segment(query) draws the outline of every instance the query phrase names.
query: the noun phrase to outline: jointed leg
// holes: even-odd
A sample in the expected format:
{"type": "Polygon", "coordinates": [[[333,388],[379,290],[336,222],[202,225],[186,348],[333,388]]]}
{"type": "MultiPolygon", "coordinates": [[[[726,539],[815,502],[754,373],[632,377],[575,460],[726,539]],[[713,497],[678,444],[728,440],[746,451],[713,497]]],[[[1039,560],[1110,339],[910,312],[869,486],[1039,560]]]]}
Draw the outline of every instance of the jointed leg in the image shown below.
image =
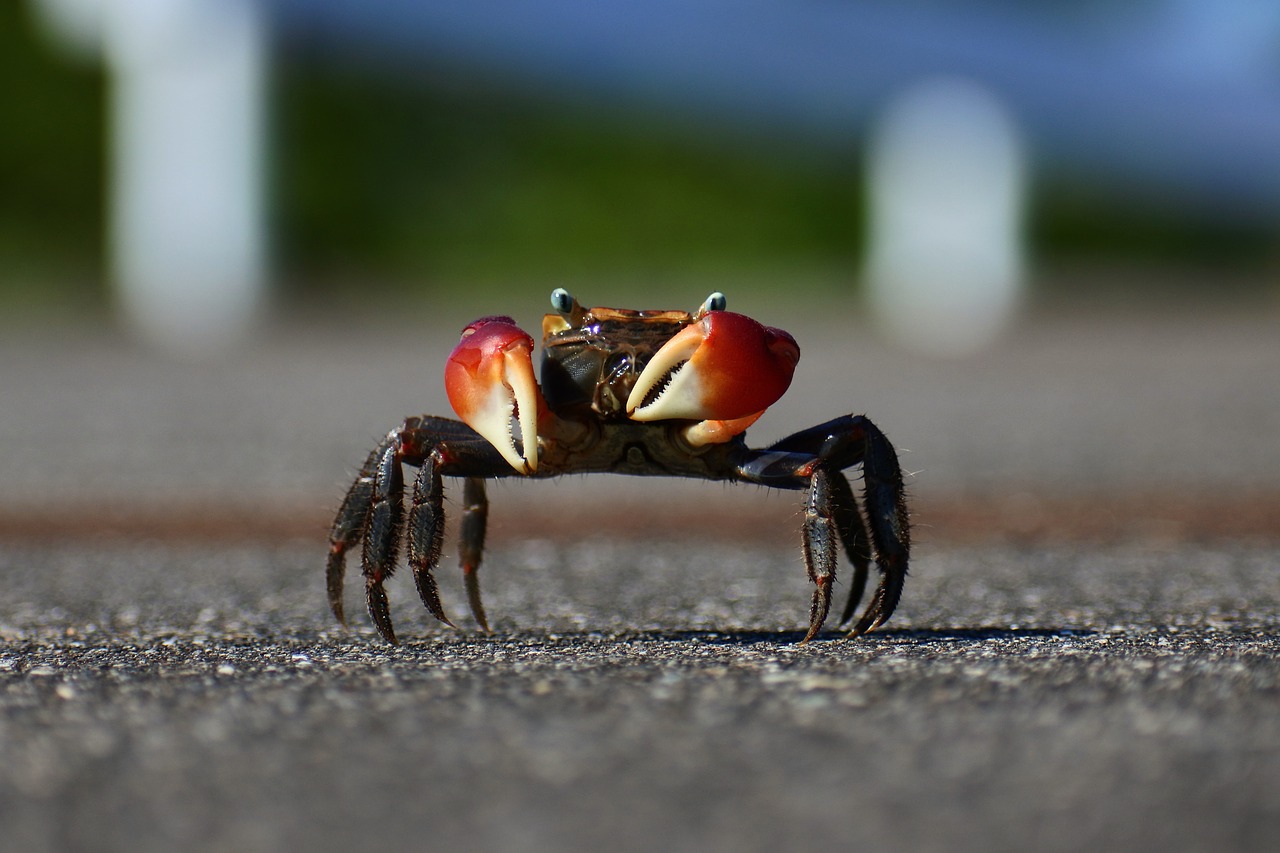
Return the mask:
{"type": "Polygon", "coordinates": [[[362,539],[373,499],[375,473],[382,457],[390,442],[385,440],[371,452],[345,497],[330,532],[330,549],[326,569],[326,582],[329,605],[338,622],[345,625],[343,597],[346,552],[362,539]]]}
{"type": "Polygon", "coordinates": [[[882,432],[865,417],[848,415],[795,434],[763,450],[748,451],[737,468],[741,479],[777,488],[808,490],[803,538],[806,568],[816,587],[807,639],[817,633],[827,612],[834,575],[835,537],[840,539],[855,571],[851,591],[842,622],[849,620],[864,590],[871,548],[882,579],[867,609],[849,634],[854,637],[882,624],[891,616],[901,596],[909,559],[909,526],[901,472],[894,449],[882,432]],[[839,470],[861,464],[863,469],[865,526],[848,483],[839,470]]]}
{"type": "Polygon", "coordinates": [[[470,477],[464,481],[463,500],[459,547],[460,559],[468,601],[474,618],[484,632],[489,633],[490,629],[483,605],[478,575],[484,545],[487,522],[488,505],[483,478],[470,477]]]}
{"type": "Polygon", "coordinates": [[[408,561],[421,599],[430,613],[441,622],[455,627],[444,611],[434,573],[441,553],[445,523],[443,507],[443,491],[438,450],[434,450],[424,458],[415,482],[408,526],[408,561]]]}
{"type": "Polygon", "coordinates": [[[842,472],[832,472],[830,484],[833,502],[832,513],[846,554],[854,570],[849,593],[839,624],[844,625],[850,620],[865,591],[871,559],[871,550],[866,527],[847,479],[842,472]]]}
{"type": "Polygon", "coordinates": [[[399,445],[395,444],[384,451],[377,465],[373,485],[373,496],[362,551],[362,567],[366,582],[366,594],[368,609],[380,633],[391,644],[397,643],[390,619],[388,602],[384,586],[384,581],[392,576],[396,566],[403,519],[403,478],[399,445]]]}
{"type": "Polygon", "coordinates": [[[802,531],[803,555],[809,578],[815,585],[810,615],[810,625],[804,641],[812,639],[822,627],[829,611],[836,575],[836,541],[838,537],[854,570],[849,596],[840,621],[842,625],[849,621],[864,592],[869,572],[870,550],[867,531],[846,477],[840,471],[829,471],[820,466],[814,469],[810,481],[802,531]]]}
{"type": "Polygon", "coordinates": [[[803,555],[809,579],[815,584],[811,606],[809,628],[803,641],[807,642],[816,635],[824,623],[829,611],[836,571],[836,549],[837,525],[833,515],[833,502],[831,488],[832,475],[820,467],[813,471],[807,498],[802,533],[803,555]]]}
{"type": "Polygon", "coordinates": [[[863,464],[865,490],[864,503],[877,565],[883,577],[867,609],[851,631],[849,636],[857,636],[880,626],[892,615],[900,599],[908,569],[910,546],[909,522],[901,470],[893,447],[879,430],[864,419],[867,430],[867,448],[863,464]]]}
{"type": "Polygon", "coordinates": [[[379,631],[388,642],[396,643],[384,583],[395,571],[404,520],[402,464],[420,466],[408,518],[408,558],[422,602],[435,617],[452,626],[441,604],[434,573],[440,555],[444,524],[442,476],[466,476],[462,555],[472,607],[483,628],[487,629],[475,579],[484,539],[485,502],[482,477],[508,476],[512,469],[489,443],[464,424],[447,419],[423,416],[407,419],[401,427],[391,432],[369,455],[344,500],[331,529],[326,581],[329,604],[336,618],[345,625],[343,597],[346,552],[357,543],[362,543],[362,562],[369,612],[379,631]]]}

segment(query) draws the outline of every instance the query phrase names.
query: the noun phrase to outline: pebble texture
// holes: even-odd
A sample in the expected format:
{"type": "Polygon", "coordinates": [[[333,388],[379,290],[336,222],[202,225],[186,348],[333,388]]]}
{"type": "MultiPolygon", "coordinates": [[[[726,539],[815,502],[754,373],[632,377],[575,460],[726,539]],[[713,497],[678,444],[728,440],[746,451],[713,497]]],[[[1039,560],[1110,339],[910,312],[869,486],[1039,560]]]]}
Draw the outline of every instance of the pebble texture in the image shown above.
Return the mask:
{"type": "MultiPolygon", "coordinates": [[[[749,304],[730,304],[794,332],[805,350],[792,392],[751,431],[759,443],[846,412],[867,412],[902,450],[916,517],[916,557],[901,606],[885,630],[852,642],[833,631],[800,646],[810,598],[798,550],[798,496],[704,484],[600,477],[496,485],[483,578],[493,636],[441,628],[425,614],[404,571],[388,585],[401,648],[378,641],[359,602],[359,574],[346,595],[352,629],[334,626],[324,602],[324,523],[370,446],[406,415],[445,411],[439,371],[462,323],[483,312],[447,306],[278,327],[219,363],[167,362],[93,326],[11,323],[0,344],[0,849],[29,851],[490,850],[498,851],[875,849],[913,851],[1280,850],[1280,540],[1270,507],[1280,506],[1280,347],[1273,304],[1245,312],[1167,310],[1155,305],[1035,318],[987,354],[951,363],[894,352],[849,317],[853,301],[776,317],[749,304]]],[[[450,534],[440,574],[446,606],[465,628],[468,622],[450,534]]],[[[497,307],[535,328],[545,294],[497,307]]]]}
{"type": "MultiPolygon", "coordinates": [[[[319,544],[214,550],[158,545],[0,549],[6,595],[0,606],[0,828],[13,850],[335,850],[369,846],[506,850],[770,850],[849,845],[896,850],[1265,849],[1280,840],[1280,575],[1273,547],[977,547],[924,554],[889,630],[852,642],[831,633],[800,647],[808,593],[796,552],[692,541],[656,545],[590,539],[572,544],[538,539],[517,550],[497,548],[484,568],[493,637],[430,625],[404,576],[390,585],[403,647],[383,645],[353,599],[351,632],[331,626],[323,598],[319,544]]],[[[446,574],[443,591],[456,616],[464,605],[459,578],[446,574]]]]}

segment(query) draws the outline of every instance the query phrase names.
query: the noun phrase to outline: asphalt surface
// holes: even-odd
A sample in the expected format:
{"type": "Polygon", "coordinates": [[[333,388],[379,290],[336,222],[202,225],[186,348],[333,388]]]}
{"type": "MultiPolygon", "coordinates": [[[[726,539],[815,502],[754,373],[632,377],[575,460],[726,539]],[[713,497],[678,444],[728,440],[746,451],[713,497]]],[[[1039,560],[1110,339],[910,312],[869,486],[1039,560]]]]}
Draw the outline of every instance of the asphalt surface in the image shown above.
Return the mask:
{"type": "MultiPolygon", "coordinates": [[[[392,587],[404,647],[386,647],[360,622],[350,634],[333,628],[321,610],[315,546],[209,549],[126,546],[0,551],[8,587],[0,621],[0,804],[7,850],[486,849],[790,849],[850,846],[910,850],[1073,849],[1264,850],[1280,838],[1280,588],[1275,548],[979,548],[922,557],[900,615],[885,632],[852,642],[832,634],[800,647],[806,596],[796,553],[687,542],[654,546],[590,539],[566,545],[541,540],[494,552],[486,579],[496,635],[457,634],[429,625],[406,582],[392,587]]],[[[457,610],[462,594],[450,577],[445,594],[457,610]]]]}
{"type": "Polygon", "coordinates": [[[400,648],[378,641],[350,589],[351,630],[334,626],[323,603],[323,519],[372,440],[400,418],[439,401],[435,336],[420,346],[406,328],[349,334],[294,327],[217,364],[168,362],[81,326],[11,329],[0,342],[0,448],[0,848],[18,850],[490,849],[495,850],[764,850],[851,846],[903,850],[1268,850],[1280,845],[1280,536],[1265,512],[1242,524],[1229,519],[1280,494],[1280,353],[1274,312],[1060,319],[1024,331],[990,354],[956,364],[916,360],[839,329],[817,330],[801,364],[817,363],[761,433],[766,438],[850,409],[868,412],[907,453],[919,545],[901,608],[882,632],[851,642],[833,630],[800,646],[809,598],[798,551],[795,496],[716,486],[593,478],[496,488],[484,583],[493,636],[471,630],[449,547],[441,587],[461,633],[431,623],[403,575],[389,584],[400,648]],[[1078,505],[1091,517],[1132,508],[1108,526],[1071,527],[1059,508],[1078,505]],[[954,508],[993,506],[976,532],[954,508]],[[1171,511],[1189,499],[1203,520],[1193,528],[1171,511]]]}

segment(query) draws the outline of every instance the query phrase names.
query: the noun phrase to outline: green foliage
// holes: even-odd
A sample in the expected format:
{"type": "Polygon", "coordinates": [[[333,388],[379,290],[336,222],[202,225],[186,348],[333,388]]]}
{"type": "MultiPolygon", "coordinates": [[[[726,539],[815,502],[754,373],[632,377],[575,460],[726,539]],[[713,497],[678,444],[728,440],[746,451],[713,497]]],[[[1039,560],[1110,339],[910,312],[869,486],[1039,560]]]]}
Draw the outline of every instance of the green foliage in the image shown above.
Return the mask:
{"type": "Polygon", "coordinates": [[[15,289],[43,289],[60,280],[94,278],[102,257],[104,96],[103,75],[95,68],[66,62],[38,38],[25,3],[0,2],[0,294],[12,295],[15,289]]]}
{"type": "Polygon", "coordinates": [[[483,89],[461,91],[338,74],[308,74],[296,69],[283,80],[279,166],[284,235],[290,264],[343,269],[374,264],[384,274],[426,279],[579,279],[605,275],[662,276],[693,269],[712,274],[799,261],[807,265],[850,267],[856,254],[861,212],[853,153],[841,160],[829,157],[817,167],[793,150],[746,146],[691,133],[651,117],[577,109],[532,98],[514,100],[483,89]]]}
{"type": "MultiPolygon", "coordinates": [[[[714,122],[592,106],[446,74],[399,75],[287,53],[278,60],[272,98],[271,193],[279,272],[289,281],[348,289],[380,282],[411,291],[481,283],[576,285],[596,280],[649,287],[721,280],[745,287],[793,282],[847,284],[856,278],[864,227],[857,143],[843,151],[714,129],[714,122]]],[[[78,298],[100,299],[103,260],[106,87],[101,69],[67,61],[36,35],[25,3],[0,3],[0,302],[47,297],[51,285],[78,298]]],[[[1184,205],[1118,205],[1095,184],[1037,181],[1029,231],[1038,259],[1070,262],[1073,258],[1246,267],[1275,263],[1275,236],[1260,228],[1223,225],[1184,205]]]]}
{"type": "Polygon", "coordinates": [[[1121,260],[1130,265],[1242,271],[1265,269],[1275,265],[1280,249],[1275,230],[1259,222],[1198,210],[1177,199],[1163,198],[1157,193],[1133,188],[1124,206],[1114,204],[1115,188],[1106,193],[1097,183],[1059,179],[1041,181],[1033,210],[1030,242],[1048,256],[1121,260]]]}

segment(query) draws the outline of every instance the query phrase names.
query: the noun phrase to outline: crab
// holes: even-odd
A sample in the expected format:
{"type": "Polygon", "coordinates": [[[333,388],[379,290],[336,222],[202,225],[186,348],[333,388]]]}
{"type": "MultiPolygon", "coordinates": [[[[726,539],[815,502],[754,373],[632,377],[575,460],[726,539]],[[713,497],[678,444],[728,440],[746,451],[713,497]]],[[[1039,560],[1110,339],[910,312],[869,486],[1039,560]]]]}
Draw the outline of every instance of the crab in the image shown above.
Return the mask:
{"type": "Polygon", "coordinates": [[[533,478],[595,472],[744,482],[803,492],[802,557],[813,588],[806,642],[818,635],[830,611],[840,545],[854,570],[840,625],[850,622],[864,592],[873,559],[880,575],[878,588],[848,636],[857,636],[881,626],[893,613],[902,594],[910,551],[908,514],[897,453],[885,435],[866,416],[849,414],[800,431],[758,450],[746,445],[745,432],[788,388],[800,355],[793,336],[726,309],[725,295],[713,292],[696,312],[582,307],[565,289],[556,288],[543,322],[541,385],[534,379],[533,339],[508,316],[486,316],[466,325],[445,367],[446,392],[459,420],[425,415],[409,417],[374,447],[345,496],[332,526],[326,576],[329,605],[336,619],[345,626],[343,595],[346,553],[359,544],[368,611],[385,641],[397,644],[384,583],[396,570],[402,539],[422,603],[437,620],[456,628],[443,608],[435,575],[444,534],[443,476],[463,479],[459,555],[470,611],[482,631],[490,632],[478,579],[487,522],[486,479],[515,476],[533,478]],[[843,469],[862,465],[863,498],[861,509],[843,469]],[[406,517],[404,465],[418,468],[406,517]]]}

